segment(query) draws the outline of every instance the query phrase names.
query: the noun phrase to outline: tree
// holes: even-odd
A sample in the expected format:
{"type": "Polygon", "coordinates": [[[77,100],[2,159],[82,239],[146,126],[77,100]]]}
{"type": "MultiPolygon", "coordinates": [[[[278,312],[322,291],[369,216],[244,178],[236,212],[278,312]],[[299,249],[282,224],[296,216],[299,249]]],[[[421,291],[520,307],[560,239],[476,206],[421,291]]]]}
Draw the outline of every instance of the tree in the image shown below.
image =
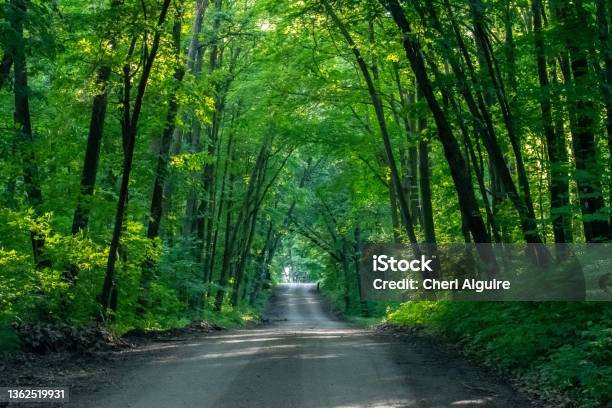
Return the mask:
{"type": "MultiPolygon", "coordinates": [[[[131,74],[130,61],[126,62],[123,69],[124,80],[122,106],[122,133],[124,152],[121,183],[115,217],[115,224],[111,241],[104,282],[100,298],[100,302],[104,311],[110,307],[114,296],[112,292],[116,289],[114,279],[115,265],[117,258],[117,252],[122,231],[127,202],[129,179],[132,166],[138,126],[144,96],[149,78],[159,47],[164,23],[172,0],[164,0],[160,12],[150,50],[144,43],[143,67],[138,86],[136,96],[132,105],[131,98],[131,74]]],[[[134,38],[130,46],[130,56],[134,49],[137,38],[134,38]]]]}
{"type": "MultiPolygon", "coordinates": [[[[444,113],[434,95],[427,73],[419,44],[413,39],[411,27],[405,15],[398,2],[394,0],[390,0],[382,3],[389,11],[403,35],[402,43],[421,91],[434,117],[438,131],[438,135],[444,147],[444,151],[451,171],[462,212],[466,218],[468,226],[475,241],[479,243],[489,243],[491,240],[479,210],[471,182],[468,177],[466,165],[460,152],[459,147],[444,113]]],[[[483,260],[491,265],[495,262],[491,253],[483,246],[479,246],[483,260]]]]}
{"type": "Polygon", "coordinates": [[[601,173],[598,169],[598,164],[595,139],[595,105],[588,94],[589,84],[589,67],[587,53],[588,47],[585,47],[585,42],[590,40],[583,32],[584,27],[588,26],[585,16],[582,1],[577,1],[571,4],[567,2],[560,2],[558,17],[564,31],[565,44],[567,48],[569,57],[569,66],[573,81],[569,77],[565,78],[567,86],[571,89],[570,100],[572,113],[575,117],[575,123],[572,130],[572,142],[576,171],[576,178],[581,206],[584,234],[587,242],[599,242],[606,239],[608,232],[608,221],[602,213],[605,206],[603,198],[601,179],[601,173]]]}
{"type": "MultiPolygon", "coordinates": [[[[14,117],[16,129],[18,136],[18,147],[21,155],[23,180],[27,197],[28,204],[33,210],[36,217],[42,216],[41,207],[43,201],[39,178],[39,172],[34,147],[34,138],[30,110],[27,63],[26,54],[26,43],[24,37],[24,22],[27,16],[29,1],[25,0],[12,0],[9,5],[8,13],[13,37],[10,52],[10,57],[13,61],[14,79],[14,117]]],[[[34,260],[37,267],[41,268],[50,265],[44,254],[45,238],[42,232],[32,228],[30,234],[34,260]]]]}

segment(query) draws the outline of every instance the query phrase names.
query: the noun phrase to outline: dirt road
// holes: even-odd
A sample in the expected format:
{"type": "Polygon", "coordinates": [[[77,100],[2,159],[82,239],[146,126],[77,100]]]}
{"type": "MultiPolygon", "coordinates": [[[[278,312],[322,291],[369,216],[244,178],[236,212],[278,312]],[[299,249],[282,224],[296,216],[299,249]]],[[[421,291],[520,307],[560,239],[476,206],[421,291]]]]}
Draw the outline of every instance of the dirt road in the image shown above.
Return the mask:
{"type": "Polygon", "coordinates": [[[529,403],[515,395],[514,391],[462,360],[440,351],[422,341],[412,342],[399,341],[395,336],[374,334],[367,330],[354,328],[329,316],[313,285],[288,284],[278,287],[267,316],[269,323],[254,329],[220,332],[200,339],[164,344],[161,349],[134,362],[128,359],[108,372],[113,381],[97,386],[95,392],[73,396],[70,407],[137,408],[218,407],[222,408],[361,407],[527,407],[529,403]]]}

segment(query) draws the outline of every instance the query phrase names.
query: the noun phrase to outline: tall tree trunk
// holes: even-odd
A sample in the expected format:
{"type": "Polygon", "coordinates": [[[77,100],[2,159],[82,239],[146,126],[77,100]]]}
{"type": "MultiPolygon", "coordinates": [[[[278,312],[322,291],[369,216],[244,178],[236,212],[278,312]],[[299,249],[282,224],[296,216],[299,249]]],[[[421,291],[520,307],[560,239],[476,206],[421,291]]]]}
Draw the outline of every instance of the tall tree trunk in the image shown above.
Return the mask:
{"type": "MultiPolygon", "coordinates": [[[[215,173],[217,164],[205,163],[202,173],[203,188],[205,196],[200,202],[198,209],[197,224],[196,263],[200,264],[204,272],[209,263],[213,226],[216,192],[215,173]]],[[[212,122],[208,129],[205,147],[209,157],[215,157],[219,143],[220,133],[225,107],[225,95],[226,89],[223,83],[213,80],[213,87],[214,111],[212,117],[212,122]]],[[[221,23],[222,0],[214,0],[215,12],[211,40],[210,38],[211,48],[208,70],[209,76],[221,67],[223,51],[219,38],[221,23]]]]}
{"type": "MultiPolygon", "coordinates": [[[[428,141],[422,137],[422,133],[428,127],[425,118],[421,117],[417,119],[417,129],[419,134],[418,149],[419,180],[421,213],[423,230],[426,244],[437,244],[434,224],[431,187],[430,176],[430,170],[429,153],[430,149],[428,141]]],[[[420,94],[417,87],[416,100],[420,99],[420,94]]]]}
{"type": "Polygon", "coordinates": [[[542,114],[542,122],[549,161],[551,209],[551,218],[555,243],[566,243],[564,214],[567,203],[567,189],[564,181],[566,177],[563,173],[560,157],[562,155],[561,150],[566,148],[562,136],[555,133],[552,110],[546,60],[546,53],[543,36],[542,11],[541,0],[532,0],[532,6],[533,27],[538,78],[540,86],[540,103],[542,114]]]}
{"type": "MultiPolygon", "coordinates": [[[[612,12],[610,2],[606,7],[606,1],[602,0],[596,0],[596,14],[600,46],[601,59],[603,59],[604,67],[602,82],[602,90],[606,112],[606,128],[608,151],[609,156],[608,161],[608,171],[612,175],[612,46],[610,43],[609,25],[608,18],[612,12]]],[[[610,211],[608,240],[612,240],[612,213],[610,211]]],[[[608,187],[609,198],[608,205],[612,209],[612,187],[608,187]]]]}
{"type": "MultiPolygon", "coordinates": [[[[562,90],[563,86],[560,82],[557,68],[561,67],[560,71],[565,78],[566,74],[570,82],[569,63],[565,63],[567,51],[563,51],[559,53],[547,56],[549,76],[549,83],[551,86],[551,102],[553,114],[554,130],[559,145],[557,151],[556,150],[558,161],[556,165],[561,175],[557,181],[560,193],[559,197],[566,209],[563,215],[565,243],[570,243],[574,241],[573,222],[573,212],[571,208],[570,179],[570,163],[568,155],[566,131],[565,130],[566,112],[569,113],[569,118],[571,133],[575,130],[575,116],[572,109],[567,109],[567,107],[562,99],[562,90]],[[566,69],[562,68],[563,65],[567,65],[566,69]]],[[[558,20],[559,8],[555,1],[550,0],[548,6],[551,19],[547,19],[543,8],[545,4],[541,2],[543,26],[546,27],[552,19],[558,20]]],[[[570,94],[570,89],[567,89],[567,93],[570,94]]]]}
{"type": "Polygon", "coordinates": [[[418,142],[414,142],[411,146],[408,147],[408,158],[407,162],[409,171],[407,179],[408,189],[408,197],[410,208],[410,212],[412,216],[412,222],[414,226],[419,225],[421,218],[421,214],[419,192],[418,154],[418,142]]]}
{"type": "Polygon", "coordinates": [[[96,88],[98,93],[94,96],[90,121],[87,144],[76,207],[74,214],[72,226],[72,233],[76,234],[86,229],[88,224],[91,200],[95,186],[100,153],[100,149],[103,135],[105,115],[106,115],[108,90],[107,87],[111,72],[110,67],[104,64],[98,69],[96,81],[96,88]]]}
{"type": "MultiPolygon", "coordinates": [[[[95,187],[105,120],[107,105],[108,89],[108,83],[110,79],[111,71],[110,67],[105,64],[98,68],[96,80],[96,89],[98,93],[94,96],[91,115],[86,149],[80,183],[76,206],[73,217],[71,232],[74,235],[86,230],[88,226],[91,203],[95,187]]],[[[73,282],[79,271],[77,266],[73,264],[63,274],[63,278],[69,282],[73,282]]]]}
{"type": "MultiPolygon", "coordinates": [[[[206,43],[200,44],[199,36],[202,29],[203,21],[209,4],[209,0],[199,0],[196,5],[196,12],[192,29],[192,37],[189,45],[187,62],[190,73],[198,80],[202,71],[203,60],[206,43]]],[[[193,233],[197,231],[198,215],[198,198],[196,189],[192,188],[188,191],[186,203],[185,217],[183,225],[183,237],[188,240],[193,239],[193,233]]],[[[197,153],[202,151],[202,144],[200,140],[201,132],[201,126],[199,121],[194,117],[184,117],[185,121],[191,120],[191,128],[187,137],[190,152],[197,153]]],[[[193,176],[197,178],[197,173],[193,171],[193,176]]]]}
{"type": "MultiPolygon", "coordinates": [[[[253,285],[252,283],[249,298],[249,304],[252,306],[257,298],[265,277],[267,256],[272,249],[272,246],[276,244],[276,240],[274,236],[274,221],[272,218],[268,224],[266,231],[264,243],[256,258],[255,267],[255,275],[253,285]]],[[[275,204],[275,209],[277,208],[278,200],[275,204]]]]}
{"type": "MultiPolygon", "coordinates": [[[[226,157],[223,170],[221,190],[220,190],[217,214],[214,222],[217,227],[214,231],[214,235],[212,238],[212,245],[207,267],[204,271],[203,279],[205,284],[212,282],[212,277],[215,264],[219,227],[225,202],[230,200],[231,198],[226,190],[226,188],[229,165],[232,160],[233,153],[232,148],[234,135],[234,131],[230,123],[230,132],[226,147],[226,157]]],[[[235,117],[238,113],[234,113],[232,116],[232,123],[235,117]]],[[[209,291],[207,290],[206,296],[208,296],[209,291]]]]}
{"type": "Polygon", "coordinates": [[[241,298],[241,289],[244,279],[246,266],[251,246],[255,235],[257,224],[259,210],[259,206],[256,206],[253,210],[247,230],[247,235],[244,244],[243,250],[238,263],[236,277],[231,297],[231,303],[233,307],[237,307],[241,298]]]}
{"type": "Polygon", "coordinates": [[[516,99],[516,94],[518,85],[516,78],[516,46],[514,41],[513,28],[513,23],[515,19],[515,13],[512,7],[512,0],[504,0],[504,19],[505,41],[504,48],[507,64],[507,71],[506,73],[509,86],[513,94],[511,98],[511,105],[515,105],[513,101],[516,99]]]}
{"type": "Polygon", "coordinates": [[[420,209],[418,203],[418,186],[415,194],[414,189],[414,183],[417,183],[418,176],[417,171],[417,164],[418,158],[415,152],[416,134],[415,128],[408,114],[408,106],[414,103],[414,98],[411,93],[407,93],[402,84],[399,71],[399,64],[393,63],[393,72],[398,94],[400,109],[395,109],[395,103],[392,103],[392,112],[397,123],[402,123],[406,137],[406,144],[409,148],[402,148],[400,152],[400,162],[403,172],[402,186],[398,189],[392,179],[390,181],[389,186],[394,234],[394,242],[400,242],[399,227],[399,218],[397,212],[397,192],[399,191],[408,197],[410,210],[412,218],[411,222],[415,226],[420,222],[420,209]]]}
{"type": "Polygon", "coordinates": [[[113,293],[117,291],[114,279],[115,267],[120,239],[123,228],[123,223],[126,213],[129,179],[132,167],[138,123],[148,80],[158,51],[163,27],[171,1],[172,0],[164,0],[157,23],[156,32],[148,55],[146,55],[132,110],[130,107],[130,86],[131,76],[129,62],[124,68],[124,92],[122,130],[124,141],[124,148],[123,171],[115,217],[115,223],[109,249],[109,253],[102,291],[100,297],[100,302],[104,315],[111,304],[113,293]]]}
{"type": "Polygon", "coordinates": [[[394,184],[393,180],[390,180],[389,187],[389,195],[391,216],[393,241],[395,243],[401,243],[400,231],[400,227],[398,214],[397,201],[397,191],[399,190],[394,184]]]}
{"type": "MultiPolygon", "coordinates": [[[[10,25],[14,37],[10,54],[12,58],[14,67],[14,87],[15,109],[14,118],[17,130],[19,150],[23,167],[22,171],[25,191],[27,195],[27,203],[33,209],[36,216],[41,216],[42,194],[39,178],[39,171],[34,149],[34,139],[32,129],[29,101],[28,75],[25,49],[24,26],[26,19],[28,0],[12,0],[9,13],[10,25]]],[[[44,256],[45,237],[33,228],[30,232],[34,263],[39,268],[50,266],[50,262],[44,256]]]]}
{"type": "Polygon", "coordinates": [[[199,35],[201,31],[205,14],[209,4],[209,0],[196,0],[196,9],[194,19],[192,26],[192,32],[187,54],[187,65],[190,72],[197,74],[196,70],[198,51],[202,45],[200,44],[199,35]]]}
{"type": "MultiPolygon", "coordinates": [[[[101,65],[98,67],[95,80],[96,90],[93,100],[86,149],[82,171],[78,196],[71,229],[72,234],[76,234],[87,229],[88,225],[92,199],[96,182],[101,144],[103,136],[105,119],[108,101],[108,85],[111,75],[111,68],[107,61],[101,61],[101,65]]],[[[76,267],[72,266],[66,278],[72,280],[78,272],[76,267]]],[[[120,5],[119,0],[111,0],[111,8],[115,8],[120,5]]],[[[110,29],[108,35],[111,36],[110,29]]]]}
{"type": "Polygon", "coordinates": [[[231,198],[235,176],[232,172],[229,178],[228,194],[225,225],[224,248],[223,253],[219,281],[219,288],[217,291],[215,301],[215,311],[221,311],[225,294],[225,287],[228,282],[230,274],[230,268],[231,258],[233,254],[233,249],[235,238],[231,228],[232,220],[232,213],[234,200],[231,198]]]}
{"type": "MultiPolygon", "coordinates": [[[[553,108],[554,131],[559,144],[556,152],[558,161],[556,165],[561,175],[557,180],[560,194],[559,197],[562,201],[560,205],[565,206],[566,210],[562,213],[565,242],[569,243],[573,242],[572,212],[571,208],[569,182],[569,171],[570,165],[568,157],[567,145],[565,131],[565,110],[560,91],[561,87],[559,81],[557,67],[558,62],[556,55],[551,55],[547,58],[549,70],[549,83],[551,86],[551,104],[553,108]]],[[[551,15],[556,17],[557,9],[556,5],[554,1],[549,1],[549,8],[551,15]]],[[[544,9],[542,9],[543,26],[549,25],[544,9]]],[[[573,122],[572,115],[570,115],[570,122],[573,122]]],[[[543,2],[540,6],[543,7],[543,2]]]]}
{"type": "MultiPolygon", "coordinates": [[[[418,225],[421,221],[422,217],[420,205],[418,162],[418,140],[422,140],[422,134],[423,128],[419,126],[419,118],[415,117],[413,121],[412,130],[409,125],[406,130],[408,136],[412,133],[412,137],[408,137],[408,141],[406,171],[406,184],[413,225],[418,225]]],[[[415,80],[414,85],[414,92],[409,92],[407,97],[404,101],[404,110],[406,110],[410,102],[415,103],[418,99],[418,85],[415,80]]],[[[404,114],[407,120],[406,124],[410,122],[409,118],[404,114]]],[[[400,93],[402,89],[400,86],[400,93]]],[[[400,83],[401,86],[401,78],[400,83]]]]}
{"type": "MultiPolygon", "coordinates": [[[[175,63],[176,64],[173,76],[174,80],[169,100],[165,126],[161,136],[154,182],[151,199],[147,232],[147,237],[153,245],[156,245],[155,240],[159,237],[159,233],[162,219],[162,213],[164,201],[163,193],[168,171],[168,166],[169,154],[176,126],[176,119],[179,106],[178,97],[177,93],[179,89],[185,73],[185,69],[180,59],[181,35],[181,17],[177,16],[174,23],[173,30],[173,44],[175,63]]],[[[138,311],[143,312],[146,305],[147,292],[151,281],[154,275],[155,261],[151,256],[146,256],[142,266],[142,270],[140,280],[140,294],[138,304],[139,304],[138,311]]]]}
{"type": "Polygon", "coordinates": [[[584,29],[588,23],[583,19],[582,0],[578,0],[572,3],[564,2],[560,5],[558,18],[560,19],[569,56],[569,68],[573,77],[571,97],[572,106],[575,116],[575,125],[572,131],[572,142],[577,173],[576,178],[581,206],[585,238],[587,242],[597,242],[607,239],[608,233],[608,222],[602,218],[605,205],[603,198],[601,174],[601,170],[598,165],[595,138],[595,120],[597,109],[589,94],[589,76],[587,52],[583,38],[585,34],[584,29]]]}
{"type": "MultiPolygon", "coordinates": [[[[209,0],[197,0],[194,19],[192,24],[191,37],[187,53],[187,65],[189,72],[198,79],[201,69],[205,45],[200,43],[200,34],[202,30],[203,21],[209,4],[209,0]]],[[[176,135],[176,152],[180,152],[181,139],[186,138],[189,148],[193,153],[202,149],[199,140],[199,125],[194,118],[190,118],[186,113],[182,119],[187,123],[191,120],[192,124],[188,137],[179,131],[176,135]]],[[[197,196],[194,190],[190,189],[187,195],[185,217],[183,224],[183,238],[190,238],[195,220],[195,214],[197,202],[197,196]]],[[[167,183],[165,187],[166,195],[166,200],[170,202],[173,191],[172,185],[167,183]]]]}
{"type": "Polygon", "coordinates": [[[13,57],[10,52],[5,52],[0,62],[0,90],[2,90],[3,86],[7,79],[9,75],[11,67],[13,63],[13,57]]]}

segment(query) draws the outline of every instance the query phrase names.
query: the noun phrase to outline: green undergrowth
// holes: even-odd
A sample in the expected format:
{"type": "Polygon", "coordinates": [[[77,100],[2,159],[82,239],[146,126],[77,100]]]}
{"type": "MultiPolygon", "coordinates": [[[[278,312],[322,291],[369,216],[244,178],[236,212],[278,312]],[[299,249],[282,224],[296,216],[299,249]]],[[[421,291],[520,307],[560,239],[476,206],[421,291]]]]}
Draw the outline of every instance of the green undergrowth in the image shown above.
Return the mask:
{"type": "MultiPolygon", "coordinates": [[[[220,312],[214,311],[212,301],[201,311],[189,311],[185,308],[178,308],[170,310],[165,310],[165,313],[154,313],[148,312],[141,318],[136,318],[133,313],[117,313],[114,319],[102,328],[115,336],[121,336],[131,331],[159,332],[171,329],[180,329],[188,326],[195,322],[204,321],[212,325],[228,329],[251,326],[259,323],[268,301],[269,293],[265,291],[254,305],[245,304],[238,307],[232,307],[227,301],[220,312]]],[[[0,315],[0,354],[13,352],[29,348],[24,346],[31,341],[27,333],[17,334],[13,326],[14,322],[30,322],[45,331],[69,328],[78,332],[90,332],[89,328],[96,325],[95,319],[63,321],[59,320],[43,321],[31,318],[36,316],[25,314],[21,316],[15,314],[5,313],[0,315]],[[20,339],[24,334],[26,338],[20,339]]]]}
{"type": "Polygon", "coordinates": [[[19,339],[17,335],[11,326],[11,321],[8,315],[0,315],[0,355],[4,352],[9,352],[18,350],[20,347],[20,343],[19,339]]]}
{"type": "Polygon", "coordinates": [[[218,313],[208,310],[204,312],[202,318],[210,323],[226,328],[235,328],[258,324],[261,320],[264,307],[262,304],[256,307],[241,307],[239,308],[226,310],[221,313],[218,313]]]}
{"type": "Polygon", "coordinates": [[[426,302],[407,302],[387,314],[386,322],[398,326],[422,327],[426,333],[444,338],[458,344],[467,355],[500,371],[520,378],[527,391],[554,402],[556,406],[579,407],[605,407],[612,403],[612,307],[604,303],[563,303],[559,302],[529,303],[516,303],[426,302]]]}
{"type": "Polygon", "coordinates": [[[247,306],[243,306],[238,308],[226,308],[221,312],[216,312],[212,310],[205,310],[192,318],[180,317],[168,318],[161,321],[159,318],[141,321],[137,324],[126,324],[122,322],[114,323],[110,325],[111,330],[118,335],[122,335],[134,329],[139,329],[152,332],[185,327],[196,321],[205,321],[213,325],[228,329],[243,327],[258,323],[261,319],[261,308],[247,306]]]}

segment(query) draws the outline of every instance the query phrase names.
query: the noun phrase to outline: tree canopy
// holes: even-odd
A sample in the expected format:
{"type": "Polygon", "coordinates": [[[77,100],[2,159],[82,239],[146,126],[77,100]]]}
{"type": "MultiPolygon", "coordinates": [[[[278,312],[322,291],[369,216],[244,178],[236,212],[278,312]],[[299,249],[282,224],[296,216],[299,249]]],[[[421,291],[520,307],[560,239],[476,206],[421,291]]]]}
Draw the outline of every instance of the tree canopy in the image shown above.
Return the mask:
{"type": "MultiPolygon", "coordinates": [[[[425,243],[597,243],[611,240],[612,60],[609,37],[610,5],[602,0],[502,0],[381,1],[175,0],[4,0],[0,5],[0,206],[0,302],[3,318],[28,317],[42,320],[84,322],[102,319],[123,328],[164,326],[226,310],[239,311],[260,305],[272,283],[287,278],[322,281],[346,308],[358,308],[358,262],[363,242],[404,242],[416,248],[425,243]]],[[[554,257],[544,249],[538,257],[554,257]]]]}

